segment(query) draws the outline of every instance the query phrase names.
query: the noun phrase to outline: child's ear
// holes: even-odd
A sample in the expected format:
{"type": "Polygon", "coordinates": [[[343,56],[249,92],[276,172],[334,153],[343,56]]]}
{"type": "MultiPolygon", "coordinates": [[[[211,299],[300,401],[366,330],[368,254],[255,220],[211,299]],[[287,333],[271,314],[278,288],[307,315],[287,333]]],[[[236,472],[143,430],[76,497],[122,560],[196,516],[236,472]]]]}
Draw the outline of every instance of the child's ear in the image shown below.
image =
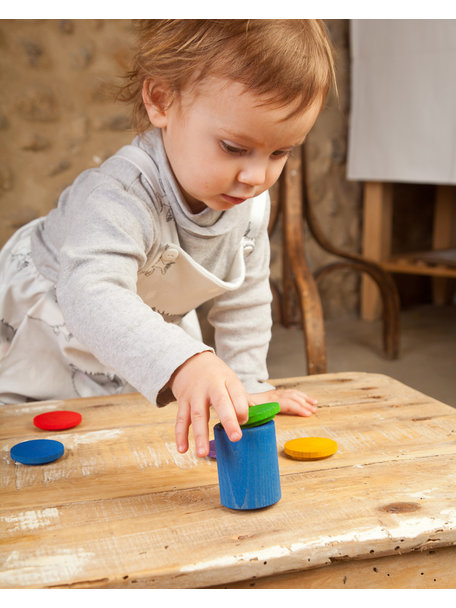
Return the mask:
{"type": "Polygon", "coordinates": [[[168,118],[167,111],[171,104],[172,98],[172,94],[169,88],[166,84],[150,79],[143,82],[142,95],[143,101],[151,124],[156,127],[161,128],[166,126],[168,118]]]}

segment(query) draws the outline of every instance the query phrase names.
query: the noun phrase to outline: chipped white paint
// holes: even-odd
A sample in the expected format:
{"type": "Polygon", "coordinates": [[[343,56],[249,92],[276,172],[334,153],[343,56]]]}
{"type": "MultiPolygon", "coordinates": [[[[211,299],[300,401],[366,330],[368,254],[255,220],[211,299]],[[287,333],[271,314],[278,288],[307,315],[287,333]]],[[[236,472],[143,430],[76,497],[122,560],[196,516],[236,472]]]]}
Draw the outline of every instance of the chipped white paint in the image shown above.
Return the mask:
{"type": "Polygon", "coordinates": [[[287,548],[280,545],[276,545],[268,548],[256,551],[247,552],[236,555],[225,556],[184,566],[180,569],[181,573],[199,571],[204,571],[213,568],[224,567],[237,564],[241,562],[257,561],[258,560],[266,561],[272,559],[282,557],[288,555],[291,551],[287,548]]]}
{"type": "Polygon", "coordinates": [[[411,493],[407,493],[407,497],[417,499],[428,498],[430,494],[431,494],[435,491],[441,491],[441,488],[431,488],[424,490],[420,490],[419,492],[411,493]]]}
{"type": "Polygon", "coordinates": [[[24,532],[41,528],[56,524],[59,518],[59,513],[57,508],[46,508],[44,509],[32,510],[26,511],[11,515],[0,516],[0,522],[7,524],[6,528],[7,532],[12,533],[19,531],[24,532]]]}
{"type": "Polygon", "coordinates": [[[63,401],[46,401],[45,407],[43,407],[43,403],[26,404],[22,404],[18,406],[4,406],[8,408],[8,415],[16,416],[25,414],[30,415],[37,415],[44,412],[53,411],[60,409],[67,409],[67,404],[63,401]]]}
{"type": "Polygon", "coordinates": [[[136,447],[131,450],[131,452],[140,468],[144,470],[148,468],[153,467],[159,468],[169,463],[169,459],[160,449],[156,449],[150,445],[148,445],[141,447],[136,447]]]}
{"type": "Polygon", "coordinates": [[[181,568],[181,573],[200,571],[204,571],[213,568],[226,567],[232,565],[238,565],[243,562],[262,561],[268,561],[277,558],[281,558],[303,552],[307,555],[309,551],[316,548],[320,549],[328,545],[334,546],[336,545],[354,541],[361,542],[376,540],[380,538],[386,538],[390,536],[387,530],[382,527],[377,527],[373,528],[369,528],[364,531],[354,531],[339,535],[331,536],[323,536],[294,543],[289,547],[281,545],[277,545],[257,551],[245,552],[241,554],[221,557],[193,564],[189,564],[181,568]]]}
{"type": "MultiPolygon", "coordinates": [[[[58,465],[56,460],[55,463],[50,463],[44,467],[38,466],[30,466],[19,463],[13,463],[11,467],[8,470],[15,486],[16,490],[21,490],[25,488],[33,486],[37,484],[52,482],[65,477],[69,476],[70,472],[68,468],[63,466],[58,465]]],[[[10,483],[10,478],[6,482],[10,483]]]]}
{"type": "Polygon", "coordinates": [[[79,472],[85,477],[89,476],[93,474],[95,475],[99,474],[100,459],[99,459],[98,455],[93,455],[81,454],[78,458],[79,472]]]}
{"type": "Polygon", "coordinates": [[[57,481],[62,479],[66,479],[70,478],[74,470],[74,467],[61,467],[55,466],[53,467],[43,467],[42,472],[42,481],[46,484],[53,483],[57,481]]]}
{"type": "Polygon", "coordinates": [[[397,527],[390,530],[393,535],[408,538],[415,538],[423,534],[432,535],[433,532],[445,530],[454,530],[456,525],[456,508],[450,508],[441,511],[438,515],[434,516],[420,517],[408,517],[400,522],[397,527]]]}
{"type": "MultiPolygon", "coordinates": [[[[92,431],[84,433],[74,433],[71,435],[62,435],[62,440],[64,436],[66,443],[69,447],[76,447],[79,445],[85,445],[119,438],[120,436],[124,434],[124,431],[120,429],[108,429],[106,430],[92,431]]],[[[55,438],[55,435],[51,436],[55,438]]]]}
{"type": "Polygon", "coordinates": [[[45,546],[32,553],[28,551],[12,551],[7,558],[0,572],[0,587],[23,587],[44,586],[72,581],[83,576],[84,569],[90,576],[90,569],[86,567],[95,556],[93,552],[88,552],[80,548],[70,549],[53,548],[49,551],[45,546]]]}
{"type": "Polygon", "coordinates": [[[200,460],[195,454],[191,448],[186,452],[182,454],[178,452],[175,443],[169,442],[165,442],[165,446],[173,461],[176,466],[182,469],[193,468],[199,464],[200,460]]]}
{"type": "Polygon", "coordinates": [[[300,542],[290,546],[294,550],[308,549],[328,545],[335,545],[347,543],[363,543],[369,541],[378,541],[390,538],[391,539],[416,539],[423,535],[431,536],[434,531],[441,530],[454,530],[456,525],[456,508],[451,508],[441,511],[440,516],[413,516],[402,513],[394,514],[388,514],[397,521],[397,525],[388,525],[369,527],[363,530],[358,529],[349,531],[343,534],[337,535],[320,536],[306,542],[300,542]]]}
{"type": "Polygon", "coordinates": [[[317,549],[320,556],[324,553],[329,557],[340,554],[345,554],[354,543],[358,546],[363,544],[369,546],[373,543],[389,539],[393,542],[397,539],[419,539],[423,534],[429,539],[433,533],[447,529],[454,530],[456,525],[456,508],[449,508],[441,512],[441,517],[409,517],[404,518],[404,514],[390,514],[393,518],[397,519],[397,525],[389,526],[385,525],[374,526],[363,529],[351,530],[341,534],[323,535],[295,542],[288,547],[281,545],[277,545],[257,551],[246,552],[235,555],[219,557],[213,559],[185,565],[180,571],[184,573],[220,568],[237,565],[243,562],[266,561],[291,555],[297,557],[301,552],[308,556],[311,551],[315,558],[315,550],[317,549]]]}
{"type": "Polygon", "coordinates": [[[291,545],[290,550],[294,552],[324,547],[328,545],[335,546],[353,542],[360,543],[376,541],[392,537],[391,531],[383,526],[367,527],[363,530],[358,529],[349,531],[342,534],[334,535],[325,535],[313,538],[306,541],[301,541],[291,545]]]}
{"type": "Polygon", "coordinates": [[[134,457],[137,464],[143,470],[151,467],[160,468],[172,464],[184,469],[191,468],[197,466],[214,466],[214,461],[208,458],[200,458],[196,456],[192,448],[191,448],[184,454],[179,453],[174,443],[170,442],[165,442],[164,447],[160,445],[155,447],[147,443],[144,445],[137,445],[131,449],[131,453],[134,457]]]}
{"type": "MultiPolygon", "coordinates": [[[[62,433],[53,432],[46,435],[40,434],[40,439],[47,439],[56,440],[62,442],[66,448],[74,448],[80,445],[85,445],[118,439],[118,438],[126,432],[121,429],[109,429],[105,430],[99,430],[97,431],[62,433]]],[[[7,446],[2,449],[9,452],[9,447],[7,446]]],[[[30,439],[36,439],[36,435],[35,437],[30,437],[30,439]]],[[[24,439],[25,442],[28,439],[24,439]]]]}

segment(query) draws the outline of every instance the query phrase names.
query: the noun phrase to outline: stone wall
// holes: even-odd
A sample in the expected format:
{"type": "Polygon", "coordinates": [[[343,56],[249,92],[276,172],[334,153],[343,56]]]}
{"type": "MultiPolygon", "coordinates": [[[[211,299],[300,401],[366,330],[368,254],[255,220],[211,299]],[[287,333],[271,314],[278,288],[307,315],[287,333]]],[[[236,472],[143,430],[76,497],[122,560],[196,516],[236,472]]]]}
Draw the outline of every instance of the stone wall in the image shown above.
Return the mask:
{"type": "Polygon", "coordinates": [[[130,47],[133,40],[131,23],[124,21],[64,20],[2,20],[0,24],[0,134],[2,142],[0,153],[0,183],[1,243],[23,223],[45,214],[54,206],[61,191],[84,169],[96,166],[119,147],[130,140],[128,109],[113,102],[109,85],[124,72],[128,63],[130,47]]]}
{"type": "MultiPolygon", "coordinates": [[[[129,108],[113,99],[112,83],[117,85],[128,67],[134,36],[132,24],[126,20],[0,20],[0,246],[21,225],[48,212],[56,203],[60,192],[84,169],[96,166],[134,136],[129,123],[129,108]]],[[[346,20],[327,21],[337,52],[338,101],[333,95],[308,139],[309,191],[316,212],[327,237],[336,245],[348,251],[360,251],[361,194],[360,185],[345,180],[346,141],[349,106],[349,77],[348,24],[346,20]]],[[[351,272],[338,272],[330,274],[319,284],[326,318],[357,313],[359,297],[359,277],[351,272]]],[[[306,234],[309,265],[314,268],[326,262],[328,257],[306,234]]],[[[272,239],[272,275],[277,279],[280,274],[280,238],[277,230],[272,239]]]]}

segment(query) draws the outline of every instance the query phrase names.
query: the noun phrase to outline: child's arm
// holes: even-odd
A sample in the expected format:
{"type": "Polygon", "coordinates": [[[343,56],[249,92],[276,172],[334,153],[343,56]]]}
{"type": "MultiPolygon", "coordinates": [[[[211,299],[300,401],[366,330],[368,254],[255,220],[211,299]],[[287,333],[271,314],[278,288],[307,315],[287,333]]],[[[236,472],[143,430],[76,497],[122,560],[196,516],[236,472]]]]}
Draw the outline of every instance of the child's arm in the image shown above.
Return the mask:
{"type": "Polygon", "coordinates": [[[175,428],[176,443],[179,452],[185,452],[188,448],[188,433],[190,425],[192,426],[197,455],[203,457],[207,455],[209,451],[208,425],[209,421],[209,407],[213,406],[231,441],[238,441],[241,437],[240,424],[247,422],[249,402],[248,395],[242,384],[236,375],[221,359],[211,352],[206,351],[193,356],[177,369],[170,380],[169,385],[178,403],[178,410],[175,428]]]}
{"type": "Polygon", "coordinates": [[[249,393],[254,393],[275,387],[265,384],[268,377],[266,360],[271,334],[272,321],[271,316],[271,303],[272,297],[269,281],[270,247],[267,229],[269,214],[269,209],[267,208],[262,225],[256,236],[254,249],[245,256],[245,280],[239,288],[225,293],[213,300],[208,316],[208,321],[214,327],[215,350],[220,358],[236,373],[249,393]]]}
{"type": "Polygon", "coordinates": [[[209,322],[215,327],[216,351],[238,375],[249,392],[249,404],[257,404],[272,401],[279,402],[282,413],[304,416],[309,416],[316,411],[316,401],[299,390],[289,389],[275,389],[272,385],[264,384],[267,377],[266,358],[271,332],[272,321],[270,303],[272,298],[269,283],[269,240],[267,230],[269,215],[269,208],[263,220],[263,225],[257,236],[255,250],[246,258],[246,278],[243,285],[237,291],[227,293],[216,299],[209,314],[209,322]],[[264,392],[260,392],[265,386],[270,388],[264,392]]]}

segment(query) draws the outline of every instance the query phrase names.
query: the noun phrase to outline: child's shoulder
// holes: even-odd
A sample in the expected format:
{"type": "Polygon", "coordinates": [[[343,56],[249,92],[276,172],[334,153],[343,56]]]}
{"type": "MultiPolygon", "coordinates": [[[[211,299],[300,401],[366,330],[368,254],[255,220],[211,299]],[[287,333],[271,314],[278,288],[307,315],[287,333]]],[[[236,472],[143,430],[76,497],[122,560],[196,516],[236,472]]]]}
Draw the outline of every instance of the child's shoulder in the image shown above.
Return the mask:
{"type": "Polygon", "coordinates": [[[164,160],[164,152],[161,145],[161,139],[156,132],[148,132],[140,136],[136,136],[131,143],[123,146],[104,161],[102,165],[98,168],[101,173],[106,175],[123,184],[127,189],[132,187],[138,181],[151,185],[153,190],[162,190],[163,186],[163,181],[159,178],[166,164],[164,160]]]}

